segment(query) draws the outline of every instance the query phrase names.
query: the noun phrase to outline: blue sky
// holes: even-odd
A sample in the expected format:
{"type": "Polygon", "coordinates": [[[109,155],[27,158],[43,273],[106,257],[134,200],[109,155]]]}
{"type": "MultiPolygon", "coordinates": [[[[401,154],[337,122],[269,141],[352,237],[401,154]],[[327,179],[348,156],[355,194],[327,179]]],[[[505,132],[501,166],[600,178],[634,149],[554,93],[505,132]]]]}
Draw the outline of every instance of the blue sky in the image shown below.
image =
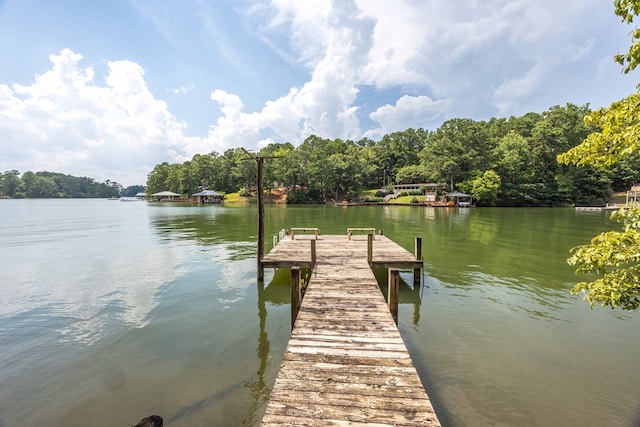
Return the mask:
{"type": "Polygon", "coordinates": [[[254,150],[271,142],[290,142],[297,145],[312,133],[325,138],[359,139],[365,136],[377,140],[386,133],[412,128],[436,129],[444,120],[461,116],[479,120],[541,111],[569,102],[602,107],[635,91],[636,76],[622,74],[611,57],[629,46],[629,28],[614,15],[612,2],[600,0],[310,0],[180,0],[130,0],[90,1],[0,0],[0,170],[47,170],[130,184],[144,184],[148,172],[160,161],[181,162],[199,154],[240,146],[254,150]]]}

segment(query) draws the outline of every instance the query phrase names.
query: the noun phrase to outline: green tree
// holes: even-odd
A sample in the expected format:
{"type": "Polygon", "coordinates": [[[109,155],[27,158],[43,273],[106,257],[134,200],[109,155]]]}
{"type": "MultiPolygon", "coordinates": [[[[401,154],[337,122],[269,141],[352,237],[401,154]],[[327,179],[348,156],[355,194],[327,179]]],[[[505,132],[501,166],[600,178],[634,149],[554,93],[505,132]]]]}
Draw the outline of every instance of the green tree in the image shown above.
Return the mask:
{"type": "Polygon", "coordinates": [[[378,149],[378,161],[381,169],[379,176],[387,175],[387,182],[399,182],[396,176],[399,169],[403,167],[418,164],[420,159],[420,153],[424,148],[430,134],[427,130],[410,128],[404,131],[385,135],[377,145],[378,149]]]}
{"type": "Polygon", "coordinates": [[[491,152],[491,145],[483,123],[476,122],[470,119],[451,119],[443,123],[434,133],[430,135],[425,146],[420,155],[428,177],[434,181],[448,181],[452,192],[455,187],[455,183],[471,179],[478,170],[485,170],[491,160],[487,154],[491,152]]]}
{"type": "Polygon", "coordinates": [[[59,190],[57,185],[51,178],[37,175],[30,171],[24,173],[22,177],[25,187],[26,196],[30,198],[53,198],[59,196],[59,190]]]}
{"type": "Polygon", "coordinates": [[[9,197],[13,198],[16,197],[21,197],[23,194],[23,183],[20,177],[19,171],[15,170],[7,171],[4,174],[0,175],[0,196],[9,197]]]}
{"type": "Polygon", "coordinates": [[[139,193],[144,193],[145,191],[145,187],[141,185],[132,185],[134,186],[129,186],[123,189],[122,196],[127,197],[132,197],[139,193]]]}
{"type": "Polygon", "coordinates": [[[398,183],[409,184],[416,184],[423,183],[427,180],[426,171],[424,167],[419,165],[410,165],[399,168],[396,175],[396,179],[398,183]]]}
{"type": "MultiPolygon", "coordinates": [[[[631,309],[637,309],[640,305],[640,206],[634,206],[614,212],[612,218],[624,223],[623,230],[602,233],[591,240],[590,244],[573,248],[568,263],[577,267],[576,273],[594,273],[601,277],[589,282],[580,282],[572,289],[574,293],[585,293],[585,299],[593,306],[599,304],[604,307],[631,309]]],[[[620,101],[612,103],[608,108],[602,108],[585,117],[585,123],[596,128],[581,144],[558,156],[558,161],[580,165],[590,165],[602,168],[608,168],[629,156],[636,155],[640,150],[640,93],[635,93],[620,101]]],[[[627,55],[616,55],[615,60],[623,65],[625,73],[635,68],[640,62],[640,30],[636,29],[632,34],[632,45],[627,55]]],[[[615,0],[615,13],[627,23],[631,23],[640,13],[640,0],[615,0]]]]}
{"type": "Polygon", "coordinates": [[[460,187],[462,190],[471,194],[478,204],[486,206],[490,206],[494,204],[497,198],[501,183],[500,177],[494,170],[487,170],[481,175],[472,180],[461,183],[460,187]]]}
{"type": "Polygon", "coordinates": [[[541,190],[526,195],[537,204],[546,205],[565,205],[573,202],[570,192],[565,191],[573,185],[571,174],[567,175],[568,170],[560,165],[557,158],[559,154],[579,144],[592,131],[584,126],[584,118],[590,111],[588,105],[579,107],[573,104],[568,104],[564,106],[555,106],[544,112],[540,121],[536,123],[531,139],[531,150],[533,162],[530,167],[533,171],[536,178],[536,183],[541,190]]]}
{"type": "Polygon", "coordinates": [[[201,188],[216,190],[217,175],[216,177],[217,168],[215,166],[216,157],[215,153],[202,155],[198,154],[194,155],[191,161],[191,169],[190,173],[193,184],[196,185],[198,190],[201,188]]]}
{"type": "Polygon", "coordinates": [[[168,190],[165,183],[167,179],[169,171],[170,166],[168,162],[163,162],[156,165],[152,171],[148,174],[146,186],[147,190],[146,192],[148,196],[155,193],[168,190]]]}
{"type": "Polygon", "coordinates": [[[493,156],[495,160],[495,169],[502,179],[504,183],[508,183],[512,184],[533,182],[534,178],[534,174],[529,166],[532,162],[532,155],[529,144],[526,138],[514,131],[510,131],[502,138],[501,138],[493,152],[493,156]]]}

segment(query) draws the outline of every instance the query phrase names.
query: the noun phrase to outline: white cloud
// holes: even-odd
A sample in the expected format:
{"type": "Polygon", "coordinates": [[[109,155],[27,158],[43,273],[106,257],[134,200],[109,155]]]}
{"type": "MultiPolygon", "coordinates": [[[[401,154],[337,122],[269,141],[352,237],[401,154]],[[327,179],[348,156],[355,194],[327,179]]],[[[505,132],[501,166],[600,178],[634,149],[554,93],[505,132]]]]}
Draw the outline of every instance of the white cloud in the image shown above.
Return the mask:
{"type": "Polygon", "coordinates": [[[144,71],[140,65],[130,61],[110,61],[103,85],[95,83],[94,68],[79,66],[82,56],[64,48],[59,55],[51,55],[52,68],[37,77],[31,85],[0,86],[0,130],[3,140],[0,168],[37,171],[46,170],[93,177],[99,180],[112,179],[128,185],[146,182],[146,175],[155,164],[167,160],[170,152],[182,157],[191,155],[188,148],[199,145],[198,139],[184,136],[186,125],[179,123],[169,111],[165,102],[154,97],[144,81],[144,71]]]}
{"type": "Polygon", "coordinates": [[[388,104],[381,107],[371,114],[370,118],[380,124],[380,127],[366,132],[364,136],[371,138],[379,138],[388,133],[405,130],[409,128],[419,128],[425,123],[443,115],[446,107],[446,101],[441,100],[435,101],[426,96],[417,96],[417,97],[405,95],[398,100],[394,106],[388,104]]]}
{"type": "Polygon", "coordinates": [[[225,8],[227,15],[201,2],[188,2],[178,10],[166,3],[160,8],[148,8],[138,1],[132,2],[157,32],[158,46],[168,50],[167,59],[205,57],[196,70],[188,60],[173,76],[158,67],[166,64],[155,55],[146,57],[125,50],[121,56],[140,60],[109,61],[104,74],[68,48],[51,57],[52,67],[27,84],[0,83],[0,170],[51,170],[119,181],[126,184],[143,183],[152,166],[163,161],[183,161],[197,154],[239,146],[256,149],[272,141],[301,143],[310,133],[329,138],[359,139],[413,127],[435,128],[447,118],[464,117],[487,119],[491,116],[541,111],[555,104],[591,102],[594,107],[607,104],[634,90],[634,81],[622,77],[611,59],[614,53],[627,45],[628,29],[617,23],[610,6],[598,0],[559,2],[552,0],[432,0],[428,4],[415,0],[320,0],[304,3],[296,0],[265,0],[240,3],[233,8],[247,7],[242,16],[245,33],[236,39],[255,44],[242,52],[232,31],[242,31],[237,22],[220,25],[225,19],[239,19],[225,8]],[[177,80],[193,82],[168,91],[186,96],[171,97],[171,109],[208,132],[199,136],[186,136],[187,123],[178,121],[166,102],[156,96],[150,88],[174,88],[177,80]],[[278,87],[280,91],[258,100],[247,88],[278,87]],[[206,102],[220,113],[206,120],[208,106],[199,102],[206,102]],[[198,55],[203,39],[208,49],[206,54],[198,55]],[[236,79],[233,71],[252,69],[236,79]],[[366,85],[374,95],[357,91],[366,85]],[[219,62],[201,65],[212,58],[219,62]],[[255,65],[244,63],[257,57],[255,65]],[[193,26],[185,34],[185,23],[193,26]],[[171,20],[177,11],[180,19],[171,20]]]}
{"type": "Polygon", "coordinates": [[[537,64],[521,76],[515,77],[505,82],[493,91],[492,96],[499,109],[501,114],[506,114],[515,109],[519,100],[529,96],[534,92],[548,71],[547,67],[541,64],[537,64]]]}
{"type": "Polygon", "coordinates": [[[312,70],[310,80],[298,88],[292,87],[286,95],[265,103],[261,111],[250,113],[243,112],[244,105],[238,96],[218,89],[213,92],[211,98],[218,103],[223,114],[210,129],[208,140],[214,142],[226,141],[234,145],[254,145],[265,132],[274,134],[286,141],[298,143],[311,134],[344,138],[356,138],[361,135],[355,102],[358,92],[359,77],[366,63],[374,21],[363,16],[358,9],[348,2],[333,3],[333,9],[326,7],[328,2],[318,2],[312,10],[296,2],[279,1],[274,3],[275,12],[265,30],[270,34],[288,30],[292,47],[312,70]]]}
{"type": "Polygon", "coordinates": [[[174,94],[179,95],[183,95],[191,91],[195,88],[195,84],[193,82],[188,86],[181,85],[181,86],[177,88],[171,89],[169,90],[174,94]]]}

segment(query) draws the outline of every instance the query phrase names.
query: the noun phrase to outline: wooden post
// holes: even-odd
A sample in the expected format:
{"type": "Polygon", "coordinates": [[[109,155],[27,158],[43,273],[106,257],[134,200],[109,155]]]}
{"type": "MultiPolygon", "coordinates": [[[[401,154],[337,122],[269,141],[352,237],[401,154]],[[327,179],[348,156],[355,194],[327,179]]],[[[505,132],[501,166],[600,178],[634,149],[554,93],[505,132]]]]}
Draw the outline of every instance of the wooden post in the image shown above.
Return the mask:
{"type": "Polygon", "coordinates": [[[315,269],[316,261],[316,240],[310,240],[311,244],[311,258],[312,270],[315,269]]]}
{"type": "Polygon", "coordinates": [[[263,167],[265,158],[276,158],[269,156],[257,156],[250,153],[242,147],[240,148],[246,153],[248,157],[242,160],[249,160],[254,159],[257,163],[257,180],[258,214],[258,237],[257,260],[257,276],[258,281],[262,281],[264,278],[264,269],[262,265],[262,260],[264,256],[264,211],[263,188],[263,180],[264,172],[263,167]]]}
{"type": "Polygon", "coordinates": [[[264,256],[264,211],[263,188],[263,173],[264,157],[256,157],[258,169],[257,174],[258,211],[258,252],[257,256],[258,272],[258,280],[264,280],[264,269],[262,265],[262,260],[264,256]]]}
{"type": "Polygon", "coordinates": [[[390,268],[388,275],[388,303],[390,311],[394,320],[397,326],[398,320],[398,314],[399,292],[399,285],[400,281],[399,270],[395,268],[390,268]]]}
{"type": "MultiPolygon", "coordinates": [[[[419,236],[415,236],[415,252],[416,260],[418,261],[422,260],[422,238],[419,236]]],[[[414,290],[420,286],[421,278],[421,268],[414,268],[414,290]]]]}
{"type": "Polygon", "coordinates": [[[300,271],[300,266],[292,266],[290,273],[291,302],[291,328],[293,329],[295,322],[301,303],[301,294],[300,271]]]}
{"type": "Polygon", "coordinates": [[[273,239],[273,247],[275,247],[277,245],[278,241],[278,236],[275,236],[274,234],[273,239]]]}
{"type": "Polygon", "coordinates": [[[373,246],[373,242],[374,238],[373,234],[370,233],[366,236],[368,236],[367,249],[367,260],[370,265],[372,264],[373,246]]]}
{"type": "Polygon", "coordinates": [[[379,231],[379,235],[381,236],[384,235],[383,231],[381,228],[379,231]]]}

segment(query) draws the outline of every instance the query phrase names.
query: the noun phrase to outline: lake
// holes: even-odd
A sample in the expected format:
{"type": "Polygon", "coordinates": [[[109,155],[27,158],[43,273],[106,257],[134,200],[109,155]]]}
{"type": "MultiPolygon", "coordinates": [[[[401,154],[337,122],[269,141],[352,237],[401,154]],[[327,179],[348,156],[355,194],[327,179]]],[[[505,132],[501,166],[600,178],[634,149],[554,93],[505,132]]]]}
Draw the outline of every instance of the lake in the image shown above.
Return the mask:
{"type": "MultiPolygon", "coordinates": [[[[0,200],[0,427],[41,425],[54,426],[128,426],[153,413],[163,416],[166,426],[258,426],[285,350],[290,330],[288,270],[266,270],[264,284],[256,282],[257,206],[203,206],[98,200],[0,200]]],[[[640,422],[640,313],[589,307],[582,299],[569,293],[577,278],[566,260],[570,247],[586,243],[597,233],[620,226],[608,220],[608,213],[556,208],[512,209],[490,208],[465,209],[392,206],[333,207],[317,206],[266,206],[266,250],[280,228],[319,227],[324,234],[345,234],[347,227],[375,227],[412,252],[415,235],[422,236],[425,265],[421,286],[413,289],[413,272],[402,272],[398,326],[444,426],[632,426],[640,422]]],[[[383,284],[386,279],[384,270],[375,272],[383,284]]]]}

